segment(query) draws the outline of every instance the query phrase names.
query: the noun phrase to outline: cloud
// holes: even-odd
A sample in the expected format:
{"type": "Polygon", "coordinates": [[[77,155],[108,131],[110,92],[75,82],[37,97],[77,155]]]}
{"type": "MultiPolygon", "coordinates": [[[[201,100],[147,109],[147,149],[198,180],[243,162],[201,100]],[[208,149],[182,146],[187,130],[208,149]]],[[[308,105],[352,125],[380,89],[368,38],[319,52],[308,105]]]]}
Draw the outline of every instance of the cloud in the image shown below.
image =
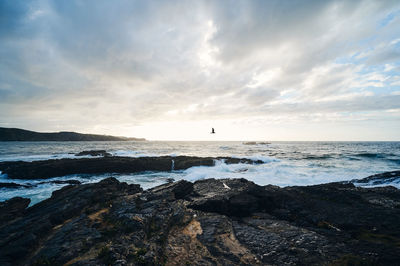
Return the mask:
{"type": "MultiPolygon", "coordinates": [[[[29,2],[1,1],[0,9],[0,122],[4,125],[22,126],[27,123],[41,125],[34,128],[46,130],[71,125],[77,130],[88,131],[108,125],[112,127],[124,127],[128,124],[142,125],[164,121],[200,121],[212,119],[238,119],[242,121],[259,117],[283,116],[290,121],[287,114],[298,117],[322,115],[337,118],[339,113],[347,113],[349,119],[363,116],[363,112],[374,112],[400,108],[400,102],[397,98],[399,69],[400,6],[397,1],[210,1],[63,1],[38,0],[29,2]]],[[[390,116],[393,123],[398,123],[398,117],[390,116]]]]}

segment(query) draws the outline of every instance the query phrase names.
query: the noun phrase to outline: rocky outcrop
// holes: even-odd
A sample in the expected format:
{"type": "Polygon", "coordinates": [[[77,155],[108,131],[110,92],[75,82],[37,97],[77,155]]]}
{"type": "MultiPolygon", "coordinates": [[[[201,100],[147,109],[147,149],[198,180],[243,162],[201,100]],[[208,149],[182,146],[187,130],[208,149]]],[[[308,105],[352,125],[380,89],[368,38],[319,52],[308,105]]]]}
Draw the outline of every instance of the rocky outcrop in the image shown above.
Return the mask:
{"type": "Polygon", "coordinates": [[[4,202],[0,202],[0,224],[2,224],[8,221],[15,219],[15,218],[23,215],[30,202],[30,199],[23,198],[19,197],[15,197],[11,199],[4,202]]]}
{"type": "MultiPolygon", "coordinates": [[[[83,245],[94,245],[101,237],[101,235],[94,225],[88,225],[85,223],[96,219],[97,215],[101,216],[103,210],[111,207],[113,202],[117,198],[132,195],[141,191],[139,185],[129,185],[119,182],[113,178],[108,178],[96,184],[77,186],[70,185],[52,193],[52,198],[43,201],[27,209],[22,217],[0,224],[0,265],[15,265],[38,262],[40,266],[41,261],[43,263],[41,250],[43,249],[46,255],[51,258],[54,256],[62,256],[56,261],[63,261],[64,257],[73,258],[78,255],[83,245]],[[35,256],[38,251],[40,254],[35,256]]],[[[0,212],[4,215],[8,214],[10,208],[6,209],[1,208],[0,212]]]]}
{"type": "Polygon", "coordinates": [[[109,153],[105,150],[91,150],[89,151],[83,151],[76,154],[74,155],[77,156],[99,156],[108,157],[113,155],[109,153]]]}
{"type": "Polygon", "coordinates": [[[38,185],[41,184],[51,183],[54,184],[63,184],[78,185],[82,183],[78,180],[70,179],[72,180],[61,180],[45,181],[37,183],[38,185]]]}
{"type": "Polygon", "coordinates": [[[272,143],[268,142],[259,142],[252,141],[248,142],[244,142],[241,144],[246,145],[268,145],[272,143]]]}
{"type": "MultiPolygon", "coordinates": [[[[273,186],[259,186],[244,179],[207,179],[193,183],[182,181],[166,184],[143,192],[138,186],[119,182],[111,177],[99,183],[65,187],[53,193],[51,198],[22,211],[23,215],[0,224],[0,265],[23,265],[27,264],[46,265],[259,265],[398,265],[400,258],[400,191],[392,187],[365,189],[349,184],[334,183],[314,186],[281,188],[273,186]]],[[[0,209],[3,215],[11,209],[0,209]]]]}
{"type": "Polygon", "coordinates": [[[131,158],[133,157],[115,157],[84,158],[76,159],[65,159],[25,162],[21,161],[11,162],[0,162],[0,170],[3,174],[7,174],[9,178],[16,179],[25,179],[48,178],[76,174],[90,174],[113,173],[132,173],[144,171],[162,171],[181,170],[196,166],[213,166],[216,160],[224,160],[226,164],[245,163],[262,163],[262,161],[256,161],[248,159],[244,159],[224,157],[202,157],[180,156],[173,157],[169,156],[131,158]]]}
{"type": "Polygon", "coordinates": [[[12,182],[0,183],[0,188],[15,189],[26,188],[30,188],[37,187],[37,185],[52,183],[53,184],[64,184],[77,185],[82,183],[78,180],[70,179],[72,180],[59,180],[45,181],[39,182],[35,184],[26,183],[24,184],[19,184],[12,182]]]}
{"type": "Polygon", "coordinates": [[[12,182],[1,182],[0,184],[0,188],[27,188],[32,187],[31,185],[23,184],[19,184],[12,182]]]}

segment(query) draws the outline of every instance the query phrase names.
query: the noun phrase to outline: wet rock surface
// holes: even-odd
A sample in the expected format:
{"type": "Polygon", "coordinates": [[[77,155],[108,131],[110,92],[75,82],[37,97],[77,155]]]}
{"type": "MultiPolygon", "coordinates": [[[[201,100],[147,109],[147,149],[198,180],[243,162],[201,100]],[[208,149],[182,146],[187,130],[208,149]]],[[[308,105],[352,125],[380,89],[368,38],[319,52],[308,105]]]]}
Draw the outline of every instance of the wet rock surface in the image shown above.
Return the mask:
{"type": "Polygon", "coordinates": [[[108,157],[113,155],[109,153],[105,150],[91,150],[89,151],[83,151],[76,154],[74,155],[77,156],[101,156],[108,157]]]}
{"type": "Polygon", "coordinates": [[[17,217],[22,216],[25,212],[30,202],[30,199],[23,198],[19,197],[15,197],[13,198],[8,200],[4,202],[0,202],[0,224],[2,224],[6,222],[14,219],[17,217]]]}
{"type": "Polygon", "coordinates": [[[146,171],[162,171],[181,170],[196,166],[213,166],[216,160],[223,160],[228,164],[246,163],[250,164],[257,163],[263,163],[262,161],[246,159],[223,157],[202,157],[180,156],[141,157],[139,158],[113,156],[113,157],[86,158],[74,159],[62,159],[27,162],[22,161],[8,162],[0,162],[0,170],[10,178],[15,179],[36,179],[49,178],[75,174],[91,174],[114,173],[132,173],[146,171]]]}
{"type": "Polygon", "coordinates": [[[44,184],[48,183],[59,184],[63,184],[78,185],[82,183],[78,180],[70,179],[72,180],[60,180],[46,181],[40,182],[36,184],[44,184]]]}
{"type": "Polygon", "coordinates": [[[398,265],[400,261],[400,191],[392,187],[360,189],[351,184],[335,183],[313,186],[280,188],[273,186],[259,186],[244,179],[210,179],[193,182],[182,181],[166,184],[143,192],[139,186],[122,183],[111,177],[95,184],[70,185],[54,192],[51,198],[28,208],[29,200],[18,198],[0,204],[0,217],[12,217],[0,221],[0,265],[212,265],[398,265]],[[13,212],[15,216],[6,216],[13,212]]]}
{"type": "Polygon", "coordinates": [[[350,181],[352,182],[361,184],[365,184],[369,183],[371,185],[379,185],[393,182],[394,181],[398,181],[400,178],[400,171],[390,171],[392,172],[387,172],[374,175],[362,179],[354,180],[350,181]]]}
{"type": "Polygon", "coordinates": [[[27,184],[18,184],[13,182],[1,183],[0,184],[0,188],[13,189],[17,189],[30,188],[37,187],[37,185],[48,184],[48,183],[57,184],[63,184],[78,185],[82,183],[78,180],[71,179],[73,180],[59,180],[45,181],[39,182],[35,184],[25,183],[27,184]]]}
{"type": "Polygon", "coordinates": [[[31,185],[23,184],[18,184],[13,182],[9,182],[3,183],[5,182],[0,182],[0,188],[28,188],[32,187],[31,185]]]}

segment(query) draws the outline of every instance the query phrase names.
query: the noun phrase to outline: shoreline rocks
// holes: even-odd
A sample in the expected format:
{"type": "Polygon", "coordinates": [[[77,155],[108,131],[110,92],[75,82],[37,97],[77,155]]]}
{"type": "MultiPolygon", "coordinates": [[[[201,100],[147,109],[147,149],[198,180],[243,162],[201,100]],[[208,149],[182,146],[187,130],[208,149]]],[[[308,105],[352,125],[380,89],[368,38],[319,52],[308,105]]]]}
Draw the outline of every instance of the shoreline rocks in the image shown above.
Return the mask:
{"type": "Polygon", "coordinates": [[[83,151],[75,154],[75,156],[99,156],[108,157],[112,156],[112,154],[107,152],[106,150],[91,150],[87,151],[83,151]]]}
{"type": "Polygon", "coordinates": [[[67,264],[73,265],[239,265],[398,265],[400,258],[400,191],[392,187],[370,188],[359,188],[350,183],[332,183],[312,186],[279,188],[275,186],[260,186],[244,179],[207,179],[192,183],[184,180],[166,184],[144,191],[137,185],[127,185],[111,177],[94,184],[70,185],[52,193],[52,197],[28,208],[23,199],[12,199],[0,206],[0,217],[7,217],[8,213],[14,211],[12,219],[0,220],[0,265],[46,264],[51,265],[67,264]],[[15,208],[10,207],[12,200],[16,202],[15,208]]]}
{"type": "Polygon", "coordinates": [[[29,188],[33,186],[31,185],[23,184],[19,184],[12,182],[1,182],[0,184],[0,188],[29,188]]]}
{"type": "Polygon", "coordinates": [[[22,216],[25,212],[30,202],[30,199],[23,198],[19,197],[15,197],[4,202],[0,202],[0,224],[3,224],[16,218],[17,217],[22,216]]]}
{"type": "Polygon", "coordinates": [[[109,157],[105,157],[70,159],[63,159],[26,162],[22,161],[6,162],[0,162],[0,170],[3,174],[7,174],[10,179],[37,179],[48,178],[76,174],[91,174],[114,173],[132,173],[146,171],[160,171],[183,170],[195,166],[213,166],[216,160],[223,160],[228,164],[246,163],[249,164],[260,164],[264,162],[257,160],[223,157],[202,157],[180,156],[141,157],[139,158],[113,156],[109,157]]]}

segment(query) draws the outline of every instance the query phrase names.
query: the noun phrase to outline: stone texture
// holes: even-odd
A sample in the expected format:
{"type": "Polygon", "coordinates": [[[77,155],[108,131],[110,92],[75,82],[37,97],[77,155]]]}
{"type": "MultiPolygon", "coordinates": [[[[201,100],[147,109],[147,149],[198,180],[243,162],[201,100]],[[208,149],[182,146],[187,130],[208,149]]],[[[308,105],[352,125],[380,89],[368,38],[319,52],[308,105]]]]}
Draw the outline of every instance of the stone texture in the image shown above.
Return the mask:
{"type": "MultiPolygon", "coordinates": [[[[95,184],[68,186],[54,192],[51,198],[26,209],[26,205],[14,205],[19,214],[15,219],[2,221],[0,225],[0,265],[7,265],[161,265],[400,265],[400,191],[391,187],[367,189],[356,187],[351,184],[335,183],[313,186],[280,188],[273,186],[259,186],[244,179],[207,179],[193,183],[185,181],[165,184],[143,192],[139,186],[119,182],[112,177],[95,184]]],[[[0,208],[0,213],[4,216],[14,208],[0,208]]],[[[13,206],[7,201],[6,206],[13,206]]]]}

